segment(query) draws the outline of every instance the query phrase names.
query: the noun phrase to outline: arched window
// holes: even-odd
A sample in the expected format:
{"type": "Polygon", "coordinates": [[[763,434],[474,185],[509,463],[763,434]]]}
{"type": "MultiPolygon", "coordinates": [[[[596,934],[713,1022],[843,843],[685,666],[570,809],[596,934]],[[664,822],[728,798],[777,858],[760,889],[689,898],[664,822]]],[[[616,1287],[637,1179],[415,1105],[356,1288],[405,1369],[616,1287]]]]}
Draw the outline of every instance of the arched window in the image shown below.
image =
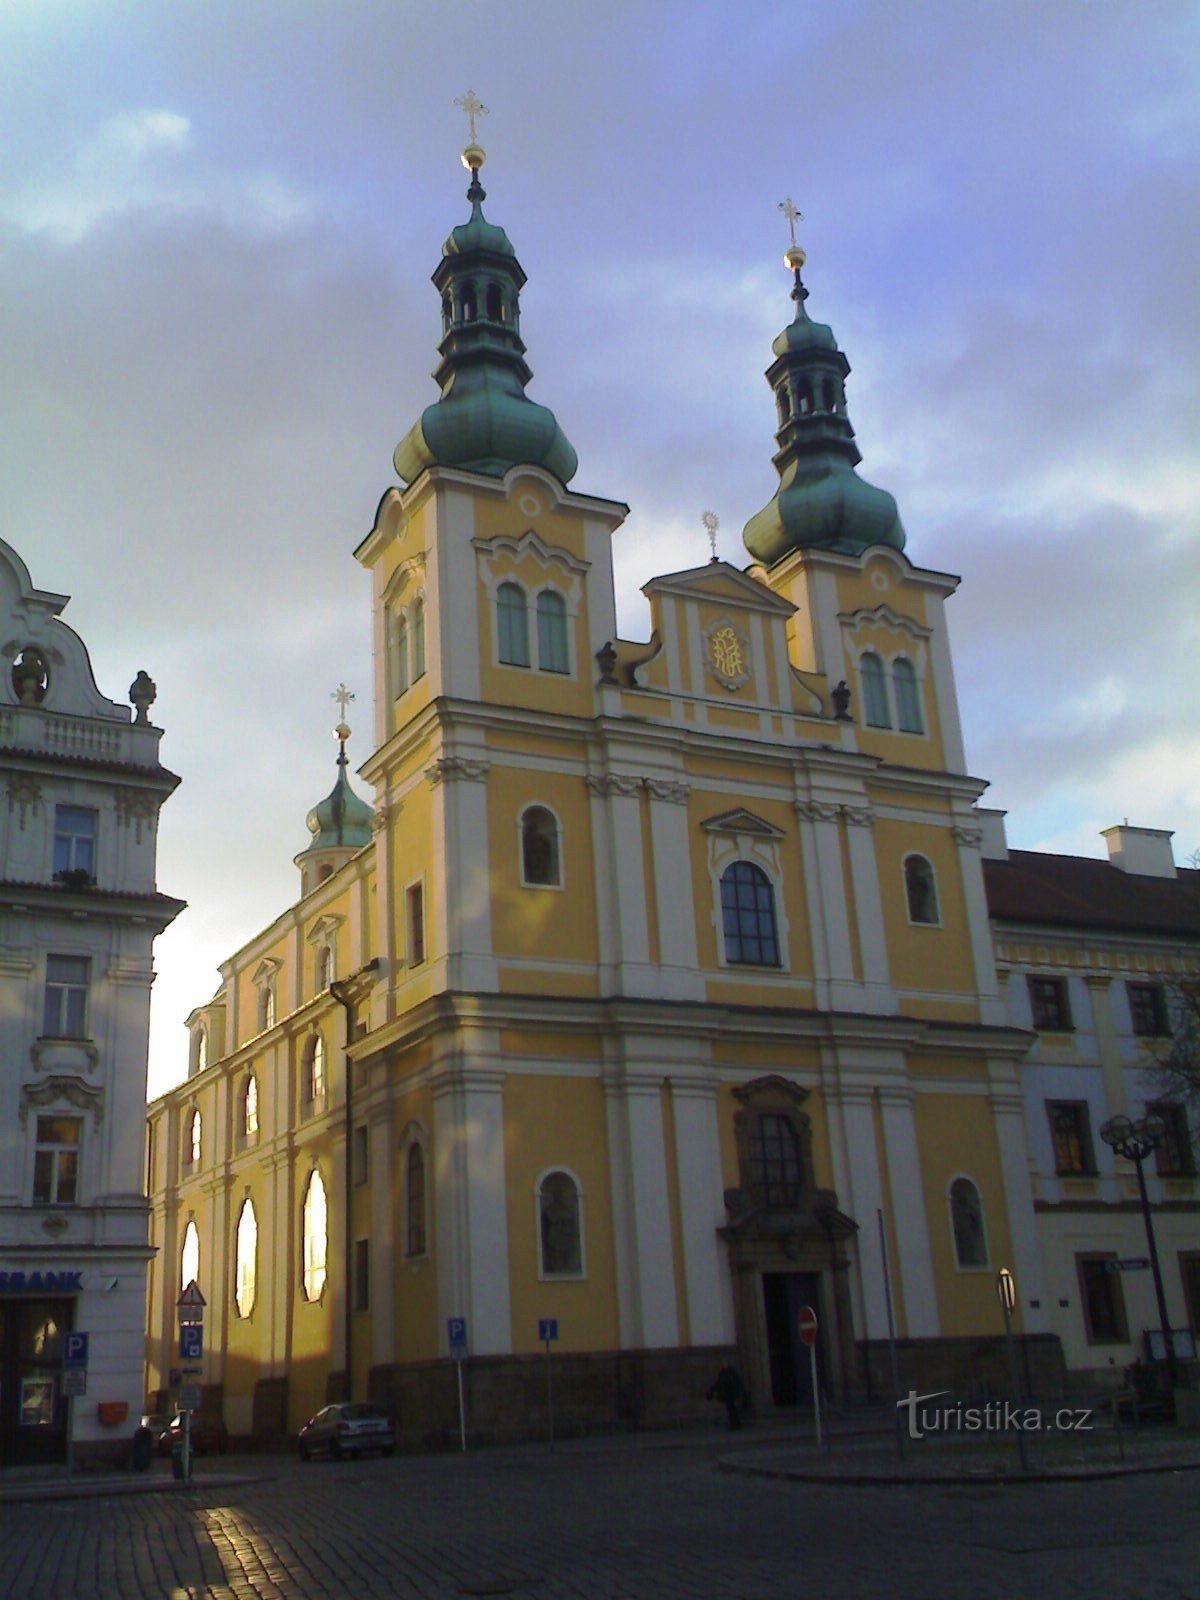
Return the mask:
{"type": "Polygon", "coordinates": [[[242,1099],[242,1134],[244,1142],[251,1143],[257,1139],[259,1130],[258,1093],[256,1076],[251,1072],[246,1079],[242,1099]]]}
{"type": "Polygon", "coordinates": [[[950,1184],[949,1195],[951,1219],[957,1265],[961,1267],[985,1267],[988,1263],[988,1253],[981,1196],[975,1184],[968,1177],[958,1177],[950,1184]]]}
{"type": "Polygon", "coordinates": [[[395,627],[395,693],[397,697],[406,692],[409,686],[408,621],[407,616],[402,612],[397,615],[395,627]]]}
{"type": "Polygon", "coordinates": [[[522,883],[528,886],[561,886],[561,874],[557,823],[553,814],[543,806],[530,806],[521,815],[521,845],[522,883]]]}
{"type": "Polygon", "coordinates": [[[186,1156],[187,1166],[196,1167],[200,1164],[202,1145],[202,1119],[198,1108],[193,1108],[189,1119],[186,1156]]]}
{"type": "Polygon", "coordinates": [[[884,665],[879,655],[873,652],[866,652],[861,657],[860,666],[866,725],[882,728],[891,728],[892,722],[888,699],[884,665]]]}
{"type": "Polygon", "coordinates": [[[313,1168],[305,1188],[302,1209],[302,1290],[305,1299],[311,1302],[319,1299],[323,1292],[326,1280],[327,1234],[327,1204],[325,1188],[318,1169],[313,1168]]]}
{"type": "Polygon", "coordinates": [[[499,285],[493,282],[487,285],[485,298],[486,316],[489,321],[498,322],[503,321],[501,291],[499,285]]]}
{"type": "Polygon", "coordinates": [[[721,888],[725,957],[727,963],[772,966],[780,965],[773,886],[763,870],[751,862],[735,861],[722,873],[721,888]]]}
{"type": "Polygon", "coordinates": [[[326,1091],[326,1054],[323,1036],[316,1031],[310,1038],[306,1051],[304,1086],[304,1099],[313,1107],[320,1107],[324,1103],[326,1091]]]}
{"type": "Polygon", "coordinates": [[[194,1282],[198,1282],[200,1266],[198,1229],[194,1220],[189,1220],[184,1230],[180,1258],[180,1288],[181,1292],[194,1282]]]}
{"type": "Polygon", "coordinates": [[[748,1164],[751,1185],[760,1204],[774,1207],[797,1205],[802,1190],[802,1170],[799,1141],[791,1121],[781,1114],[763,1114],[755,1119],[749,1141],[748,1164]]]}
{"type": "Polygon", "coordinates": [[[545,1175],[539,1184],[538,1205],[541,1277],[577,1277],[582,1275],[582,1241],[580,1195],[574,1179],[565,1171],[554,1171],[545,1175]]]}
{"type": "Polygon", "coordinates": [[[833,411],[834,407],[834,391],[832,381],[827,378],[822,381],[821,388],[823,403],[823,407],[825,411],[833,411]]]}
{"type": "Polygon", "coordinates": [[[328,988],[333,979],[334,973],[334,953],[332,945],[324,944],[319,948],[316,959],[315,986],[318,992],[322,991],[328,988]]]}
{"type": "Polygon", "coordinates": [[[417,1256],[425,1254],[427,1249],[425,1190],[425,1159],[423,1146],[415,1139],[408,1149],[406,1165],[406,1256],[417,1256]]]}
{"type": "Polygon", "coordinates": [[[904,878],[909,920],[913,923],[931,925],[937,925],[940,920],[935,876],[930,862],[923,855],[913,854],[906,857],[904,864],[904,878]]]}
{"type": "Polygon", "coordinates": [[[274,977],[263,979],[260,985],[258,995],[258,1031],[264,1031],[274,1026],[276,1019],[276,999],[274,977]]]}
{"type": "Polygon", "coordinates": [[[463,323],[472,322],[476,319],[476,297],[474,288],[468,287],[463,290],[461,300],[461,310],[463,323]]]}
{"type": "Polygon", "coordinates": [[[791,400],[789,391],[786,386],[781,386],[777,392],[777,406],[779,419],[781,426],[787,423],[791,415],[791,400]]]}
{"type": "Polygon", "coordinates": [[[894,661],[893,672],[898,727],[902,731],[919,734],[924,732],[920,696],[915,668],[907,658],[899,657],[894,661]]]}
{"type": "Polygon", "coordinates": [[[501,663],[526,667],[530,665],[528,622],[525,590],[515,583],[505,582],[499,586],[497,593],[498,637],[498,658],[501,663]]]}
{"type": "Polygon", "coordinates": [[[543,589],[537,596],[536,607],[538,642],[538,663],[540,670],[564,673],[569,671],[566,605],[562,595],[551,589],[543,589]]]}
{"type": "Polygon", "coordinates": [[[258,1231],[255,1211],[252,1200],[248,1196],[242,1206],[236,1230],[235,1249],[235,1285],[234,1292],[235,1306],[239,1317],[248,1319],[254,1306],[256,1295],[256,1260],[258,1231]]]}
{"type": "Polygon", "coordinates": [[[208,1042],[207,1029],[202,1025],[197,1031],[196,1054],[196,1063],[195,1070],[197,1074],[204,1072],[208,1064],[208,1042]]]}
{"type": "Polygon", "coordinates": [[[425,619],[424,600],[419,598],[414,604],[412,623],[412,679],[414,683],[424,676],[426,670],[425,649],[425,619]]]}

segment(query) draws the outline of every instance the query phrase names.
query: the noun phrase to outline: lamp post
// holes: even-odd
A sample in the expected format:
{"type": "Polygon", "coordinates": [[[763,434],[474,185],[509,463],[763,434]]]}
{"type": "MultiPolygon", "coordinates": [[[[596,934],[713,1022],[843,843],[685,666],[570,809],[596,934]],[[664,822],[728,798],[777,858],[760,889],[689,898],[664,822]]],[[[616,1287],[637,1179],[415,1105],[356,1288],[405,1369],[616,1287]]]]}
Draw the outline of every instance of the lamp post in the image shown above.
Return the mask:
{"type": "Polygon", "coordinates": [[[1152,1216],[1143,1169],[1144,1162],[1160,1145],[1165,1133],[1165,1123],[1157,1113],[1150,1113],[1135,1121],[1122,1114],[1105,1121],[1100,1130],[1101,1139],[1117,1154],[1135,1165],[1160,1321],[1168,1367],[1169,1382],[1173,1392],[1176,1382],[1176,1362],[1153,1226],[1152,1216]]]}

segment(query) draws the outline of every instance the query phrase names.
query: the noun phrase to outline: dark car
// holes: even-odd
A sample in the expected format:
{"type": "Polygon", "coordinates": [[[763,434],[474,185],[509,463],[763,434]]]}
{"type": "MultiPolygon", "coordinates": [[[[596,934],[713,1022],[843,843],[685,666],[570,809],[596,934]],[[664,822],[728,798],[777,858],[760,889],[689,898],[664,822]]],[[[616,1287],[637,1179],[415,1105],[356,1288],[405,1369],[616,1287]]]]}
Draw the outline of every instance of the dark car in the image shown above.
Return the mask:
{"type": "Polygon", "coordinates": [[[324,1407],[301,1428],[298,1441],[299,1454],[304,1461],[325,1451],[336,1460],[376,1450],[388,1458],[395,1453],[395,1432],[392,1420],[383,1408],[367,1403],[338,1403],[324,1407]]]}
{"type": "MultiPolygon", "coordinates": [[[[226,1426],[221,1418],[194,1412],[191,1417],[190,1434],[190,1448],[194,1454],[227,1453],[229,1438],[226,1426]]],[[[157,1447],[160,1454],[169,1456],[175,1443],[183,1438],[183,1417],[181,1413],[176,1413],[158,1437],[157,1447]]]]}

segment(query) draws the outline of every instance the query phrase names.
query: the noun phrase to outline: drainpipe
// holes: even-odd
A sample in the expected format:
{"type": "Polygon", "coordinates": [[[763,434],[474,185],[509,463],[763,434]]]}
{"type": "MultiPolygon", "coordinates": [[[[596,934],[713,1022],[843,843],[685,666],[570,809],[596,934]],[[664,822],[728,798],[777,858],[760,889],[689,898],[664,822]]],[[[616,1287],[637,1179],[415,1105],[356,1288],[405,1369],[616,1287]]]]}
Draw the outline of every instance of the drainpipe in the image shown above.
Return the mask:
{"type": "Polygon", "coordinates": [[[354,1010],[353,991],[363,977],[378,970],[380,965],[379,958],[375,957],[344,979],[330,981],[329,992],[343,1008],[345,1020],[344,1065],[345,1097],[345,1170],[343,1219],[344,1289],[343,1335],[344,1339],[346,1399],[352,1400],[352,1339],[353,1239],[352,1202],[354,1184],[352,1171],[353,1149],[353,1076],[349,1050],[353,1042],[354,1010]]]}

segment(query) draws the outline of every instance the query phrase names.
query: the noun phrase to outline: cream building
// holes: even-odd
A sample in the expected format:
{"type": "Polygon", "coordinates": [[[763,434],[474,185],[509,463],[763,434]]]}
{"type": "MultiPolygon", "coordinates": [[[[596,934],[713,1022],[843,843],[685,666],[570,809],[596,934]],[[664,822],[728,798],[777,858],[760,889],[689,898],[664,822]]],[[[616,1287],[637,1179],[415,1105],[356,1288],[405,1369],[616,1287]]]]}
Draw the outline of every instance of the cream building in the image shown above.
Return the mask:
{"type": "Polygon", "coordinates": [[[505,232],[483,217],[479,151],[471,147],[470,218],[450,233],[433,279],[442,307],[438,397],[396,448],[397,475],[356,555],[371,574],[376,673],[368,808],[344,776],[312,816],[298,900],[225,962],[216,995],[192,1014],[193,1073],[149,1110],[154,1229],[148,1386],[164,1390],[177,1363],[174,1300],[193,1274],[209,1302],[205,1384],[235,1434],[282,1432],[343,1390],[388,1399],[409,1438],[437,1435],[455,1424],[449,1325],[466,1320],[469,1420],[497,1432],[541,1425],[541,1320],[556,1320],[559,1403],[577,1421],[678,1417],[698,1410],[719,1358],[733,1349],[760,1407],[805,1398],[808,1360],[795,1335],[800,1305],[818,1309],[823,1383],[839,1396],[881,1391],[890,1292],[909,1376],[963,1386],[1003,1365],[996,1268],[1011,1266],[1022,1291],[1017,1321],[1042,1381],[1059,1381],[1030,1184],[1020,1064],[1031,1037],[1008,1021],[993,958],[976,805],[985,784],[966,771],[944,608],[958,580],[911,561],[893,497],[861,480],[843,384],[850,369],[829,328],[808,318],[799,251],[789,253],[795,316],[773,346],[778,492],[746,525],[747,570],[715,560],[649,579],[650,638],[618,639],[611,553],[627,507],[571,488],[576,456],[550,411],[529,399],[518,307],[524,275],[505,232]]]}
{"type": "Polygon", "coordinates": [[[71,1335],[88,1334],[85,1392],[71,1400],[77,1456],[126,1455],[143,1400],[147,1235],[143,1129],[153,940],[183,907],[154,887],[158,808],[179,782],[159,761],[160,730],[149,722],[155,686],[140,672],[129,692],[135,713],[99,693],[84,644],[60,616],[68,597],[34,588],[22,558],[0,540],[0,622],[8,665],[0,678],[0,860],[0,1393],[0,1465],[59,1463],[66,1458],[68,1431],[67,1358],[71,1335]]]}

